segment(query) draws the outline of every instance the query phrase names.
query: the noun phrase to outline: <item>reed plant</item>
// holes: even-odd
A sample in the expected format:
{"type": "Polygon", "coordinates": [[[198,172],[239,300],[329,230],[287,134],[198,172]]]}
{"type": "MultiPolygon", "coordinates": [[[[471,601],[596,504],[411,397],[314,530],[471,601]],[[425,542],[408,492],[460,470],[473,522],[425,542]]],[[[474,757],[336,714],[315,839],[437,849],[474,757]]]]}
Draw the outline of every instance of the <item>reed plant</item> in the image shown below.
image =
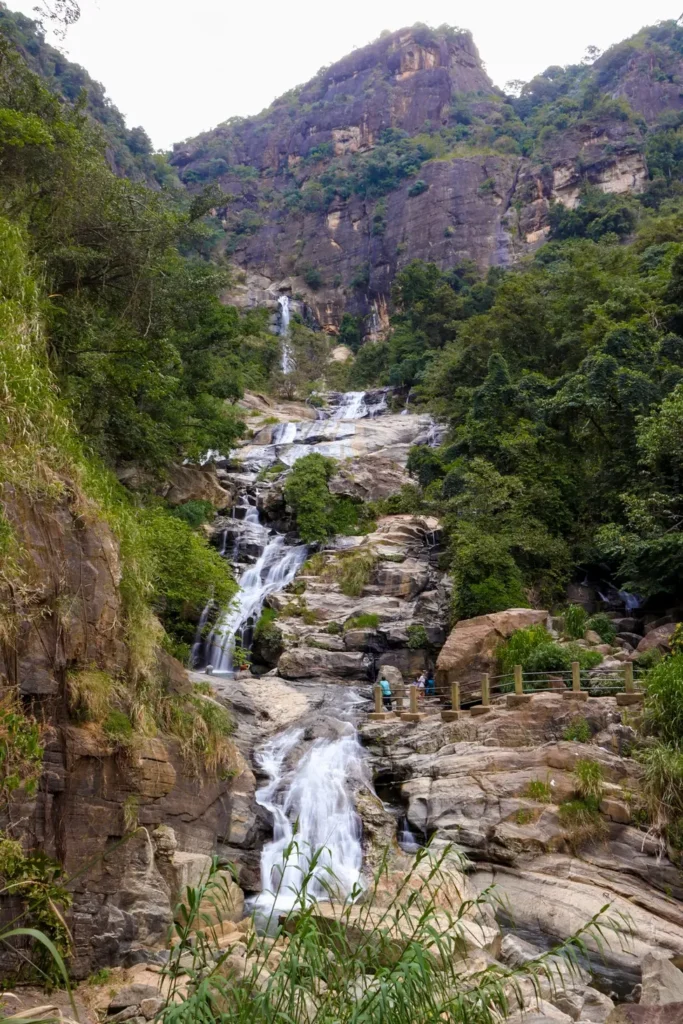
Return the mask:
{"type": "MultiPolygon", "coordinates": [[[[197,1021],[252,1024],[286,1022],[290,1024],[429,1024],[446,1021],[456,1024],[494,1024],[537,999],[561,990],[591,948],[603,949],[608,930],[620,928],[620,922],[609,917],[607,905],[576,934],[555,949],[515,969],[468,956],[472,934],[494,896],[488,891],[475,899],[465,898],[459,889],[459,859],[450,846],[438,851],[426,848],[418,852],[410,871],[393,871],[386,853],[369,886],[358,885],[343,901],[319,903],[310,896],[313,879],[326,878],[331,897],[337,888],[333,875],[324,871],[322,851],[311,853],[296,894],[275,892],[274,908],[257,929],[243,926],[238,939],[225,945],[222,935],[222,907],[229,907],[229,887],[215,864],[204,884],[188,891],[176,912],[174,943],[167,970],[169,993],[161,1018],[164,1024],[193,1024],[197,1021]],[[287,912],[277,910],[281,896],[290,896],[287,912]]],[[[284,858],[295,854],[296,835],[284,858]]]]}

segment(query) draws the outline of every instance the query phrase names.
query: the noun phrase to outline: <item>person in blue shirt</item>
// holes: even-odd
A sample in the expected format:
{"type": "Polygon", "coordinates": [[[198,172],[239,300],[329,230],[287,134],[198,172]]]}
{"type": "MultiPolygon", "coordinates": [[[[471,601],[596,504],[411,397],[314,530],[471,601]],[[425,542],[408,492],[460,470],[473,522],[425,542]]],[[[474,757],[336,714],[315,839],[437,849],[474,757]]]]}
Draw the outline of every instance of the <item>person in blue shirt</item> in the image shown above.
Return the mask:
{"type": "Polygon", "coordinates": [[[386,678],[383,675],[380,680],[380,686],[382,693],[383,702],[386,709],[390,711],[392,710],[392,693],[390,685],[386,678]]]}
{"type": "Polygon", "coordinates": [[[432,673],[430,671],[427,681],[425,685],[425,696],[435,696],[436,692],[435,687],[435,681],[432,673]]]}

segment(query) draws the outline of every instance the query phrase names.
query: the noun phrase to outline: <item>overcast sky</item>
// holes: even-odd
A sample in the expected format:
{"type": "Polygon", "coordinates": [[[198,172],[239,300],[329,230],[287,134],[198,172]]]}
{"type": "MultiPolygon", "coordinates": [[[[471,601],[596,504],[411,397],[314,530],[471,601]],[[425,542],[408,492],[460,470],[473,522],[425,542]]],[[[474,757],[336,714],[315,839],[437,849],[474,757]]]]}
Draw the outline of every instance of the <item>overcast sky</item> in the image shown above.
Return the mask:
{"type": "MultiPolygon", "coordinates": [[[[123,111],[130,126],[143,125],[157,147],[165,149],[232,116],[256,114],[284,91],[309,79],[320,67],[375,39],[383,29],[395,30],[419,20],[435,26],[446,23],[470,29],[493,81],[503,87],[508,79],[529,79],[549,65],[579,62],[589,44],[604,48],[657,21],[681,16],[683,0],[574,0],[570,5],[538,0],[481,0],[465,4],[444,0],[342,0],[333,4],[314,0],[164,0],[81,0],[82,17],[62,45],[71,59],[85,66],[93,77],[103,82],[113,102],[123,111]]],[[[9,7],[31,15],[37,0],[7,0],[9,7]]]]}

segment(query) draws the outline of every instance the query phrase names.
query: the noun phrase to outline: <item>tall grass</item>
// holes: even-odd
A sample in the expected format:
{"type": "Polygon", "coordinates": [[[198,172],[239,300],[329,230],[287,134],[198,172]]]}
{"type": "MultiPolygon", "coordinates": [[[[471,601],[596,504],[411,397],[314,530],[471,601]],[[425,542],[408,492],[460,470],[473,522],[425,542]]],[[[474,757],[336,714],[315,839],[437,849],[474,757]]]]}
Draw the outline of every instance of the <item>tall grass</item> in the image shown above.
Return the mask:
{"type": "Polygon", "coordinates": [[[292,910],[282,915],[274,911],[260,936],[251,926],[221,950],[221,908],[226,900],[216,868],[202,886],[188,891],[176,914],[175,943],[167,970],[171,991],[161,1016],[164,1024],[186,1024],[219,1020],[226,1024],[347,1024],[441,1024],[494,1024],[539,996],[562,988],[562,977],[577,970],[579,957],[586,954],[588,945],[602,946],[607,930],[619,925],[606,917],[607,906],[579,932],[553,951],[518,969],[466,963],[469,934],[483,905],[491,898],[488,893],[475,900],[461,899],[453,871],[454,853],[449,847],[439,852],[420,850],[410,871],[398,874],[390,871],[386,855],[367,891],[356,888],[343,903],[318,904],[309,899],[308,887],[321,855],[316,853],[302,879],[292,910]],[[189,981],[188,996],[180,996],[184,973],[189,981]]]}

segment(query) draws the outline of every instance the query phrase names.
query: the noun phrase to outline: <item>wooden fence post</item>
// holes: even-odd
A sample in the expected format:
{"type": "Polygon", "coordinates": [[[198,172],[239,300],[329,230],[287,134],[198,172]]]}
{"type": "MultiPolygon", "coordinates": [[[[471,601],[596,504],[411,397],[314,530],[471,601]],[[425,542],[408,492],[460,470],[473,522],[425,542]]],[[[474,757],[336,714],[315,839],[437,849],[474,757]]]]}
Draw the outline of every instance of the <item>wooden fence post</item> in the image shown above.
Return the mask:
{"type": "Polygon", "coordinates": [[[523,687],[523,671],[521,665],[514,665],[514,693],[507,695],[506,703],[508,708],[516,708],[523,704],[529,703],[532,698],[532,693],[524,694],[523,687]]]}
{"type": "Polygon", "coordinates": [[[572,672],[572,685],[571,690],[566,690],[563,696],[567,699],[577,700],[582,701],[587,700],[588,696],[587,692],[581,690],[580,662],[574,661],[571,666],[572,672]]]}
{"type": "Polygon", "coordinates": [[[644,695],[642,691],[635,690],[633,663],[625,662],[624,667],[625,693],[616,693],[616,700],[617,706],[624,707],[639,704],[643,699],[644,695]]]}
{"type": "Polygon", "coordinates": [[[514,665],[514,687],[516,695],[523,695],[523,673],[521,665],[514,665]]]}
{"type": "Polygon", "coordinates": [[[456,721],[463,715],[460,709],[460,687],[458,682],[451,683],[451,702],[452,706],[450,710],[443,710],[441,713],[442,720],[447,722],[456,721]]]}
{"type": "Polygon", "coordinates": [[[486,674],[482,677],[481,688],[481,705],[474,705],[471,709],[471,715],[476,716],[486,714],[491,710],[490,701],[490,678],[488,674],[486,674]]]}
{"type": "Polygon", "coordinates": [[[634,672],[633,665],[630,661],[624,664],[625,692],[628,693],[632,693],[635,691],[634,682],[634,672]]]}
{"type": "Polygon", "coordinates": [[[383,712],[382,689],[380,685],[375,685],[374,690],[374,711],[378,714],[383,712]]]}

